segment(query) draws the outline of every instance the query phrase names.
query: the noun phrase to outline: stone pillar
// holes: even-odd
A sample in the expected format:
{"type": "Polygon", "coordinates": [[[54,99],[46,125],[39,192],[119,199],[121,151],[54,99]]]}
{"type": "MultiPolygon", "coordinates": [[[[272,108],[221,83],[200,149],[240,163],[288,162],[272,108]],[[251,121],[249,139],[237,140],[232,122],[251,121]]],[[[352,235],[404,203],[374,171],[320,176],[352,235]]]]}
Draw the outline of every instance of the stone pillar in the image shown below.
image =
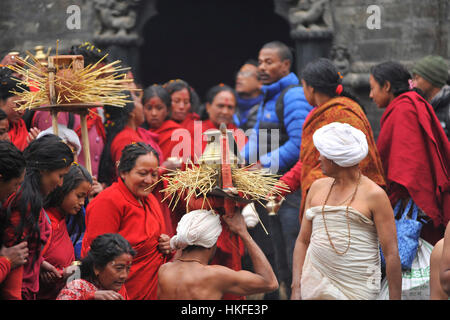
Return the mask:
{"type": "Polygon", "coordinates": [[[329,0],[319,0],[315,1],[309,0],[299,0],[296,6],[289,9],[288,19],[291,24],[291,37],[295,40],[296,58],[296,72],[299,76],[301,71],[307,63],[319,57],[328,57],[332,46],[333,38],[333,31],[332,14],[329,0]]]}

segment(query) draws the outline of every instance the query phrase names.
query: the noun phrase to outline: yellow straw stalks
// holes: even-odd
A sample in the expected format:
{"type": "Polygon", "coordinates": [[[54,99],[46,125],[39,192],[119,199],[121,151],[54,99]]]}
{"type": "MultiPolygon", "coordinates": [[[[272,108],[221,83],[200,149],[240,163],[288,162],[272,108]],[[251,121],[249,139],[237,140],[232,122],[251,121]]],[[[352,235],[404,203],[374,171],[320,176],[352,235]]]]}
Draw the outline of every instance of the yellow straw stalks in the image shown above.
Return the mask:
{"type": "MultiPolygon", "coordinates": [[[[78,70],[72,68],[72,64],[63,69],[57,66],[53,82],[55,89],[58,93],[55,98],[56,105],[65,104],[75,104],[79,103],[88,104],[96,104],[122,107],[131,100],[127,100],[128,96],[121,93],[126,90],[131,91],[140,91],[140,89],[131,88],[128,84],[134,81],[131,79],[127,79],[125,74],[120,72],[131,69],[119,67],[120,61],[115,61],[99,68],[99,63],[108,56],[106,55],[94,64],[90,65],[78,70]]],[[[16,65],[9,66],[13,71],[19,74],[21,79],[13,78],[18,82],[17,87],[23,90],[19,92],[15,90],[11,91],[19,98],[17,102],[19,110],[32,109],[40,106],[51,105],[49,89],[49,69],[45,66],[31,53],[27,52],[32,61],[31,63],[19,57],[16,59],[24,66],[16,65]],[[37,87],[38,91],[29,91],[29,87],[37,87]]]]}
{"type": "MultiPolygon", "coordinates": [[[[218,187],[217,182],[220,171],[217,166],[203,164],[198,166],[192,164],[189,166],[187,165],[185,170],[169,170],[169,173],[163,176],[160,180],[167,180],[167,187],[159,192],[166,194],[163,201],[170,198],[169,207],[175,208],[175,207],[183,195],[184,199],[187,205],[192,196],[196,198],[203,198],[203,202],[202,209],[207,203],[212,210],[207,198],[210,192],[216,187],[218,187]]],[[[277,179],[278,176],[268,173],[264,170],[250,168],[250,166],[239,168],[232,168],[232,177],[233,185],[239,193],[239,197],[249,200],[256,201],[265,206],[261,201],[266,200],[269,195],[277,196],[282,194],[282,191],[289,191],[289,187],[277,179]]]]}

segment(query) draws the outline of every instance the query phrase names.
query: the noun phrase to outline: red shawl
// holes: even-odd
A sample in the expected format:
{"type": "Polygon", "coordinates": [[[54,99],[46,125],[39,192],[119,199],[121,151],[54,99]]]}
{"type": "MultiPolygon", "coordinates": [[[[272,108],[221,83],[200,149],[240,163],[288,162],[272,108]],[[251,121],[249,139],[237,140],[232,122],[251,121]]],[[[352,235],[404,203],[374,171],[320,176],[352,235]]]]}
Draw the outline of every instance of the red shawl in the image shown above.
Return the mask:
{"type": "Polygon", "coordinates": [[[10,127],[8,132],[10,139],[10,140],[19,150],[23,151],[28,145],[27,139],[28,135],[29,134],[25,123],[23,119],[20,119],[16,122],[12,122],[10,123],[10,127]]]}
{"type": "MultiPolygon", "coordinates": [[[[91,110],[90,111],[86,117],[87,127],[87,131],[88,131],[94,126],[96,127],[98,135],[103,139],[103,142],[106,142],[106,134],[104,126],[102,119],[97,113],[97,108],[95,108],[91,110]]],[[[76,128],[73,130],[76,132],[80,139],[80,141],[82,141],[81,132],[81,124],[76,128]]]]}
{"type": "MultiPolygon", "coordinates": [[[[50,208],[46,210],[49,217],[51,225],[52,235],[47,247],[46,251],[43,255],[43,259],[61,271],[68,266],[75,260],[74,249],[72,242],[68,233],[65,218],[57,208],[50,208]]],[[[53,300],[56,298],[60,290],[64,287],[65,279],[61,279],[55,283],[49,284],[41,282],[38,295],[38,299],[53,300]]]]}
{"type": "Polygon", "coordinates": [[[127,125],[122,131],[118,133],[112,141],[110,150],[113,163],[115,163],[120,159],[122,152],[123,148],[127,145],[136,142],[143,142],[148,144],[154,148],[160,155],[159,159],[161,164],[163,163],[164,159],[162,152],[158,144],[157,135],[149,131],[138,127],[136,131],[129,127],[127,125]]]}
{"type": "Polygon", "coordinates": [[[432,219],[435,226],[446,225],[450,219],[450,144],[431,105],[415,92],[411,91],[400,95],[393,100],[386,109],[381,119],[381,127],[377,143],[387,180],[387,191],[393,205],[400,199],[408,195],[412,197],[413,201],[432,219]]]}
{"type": "MultiPolygon", "coordinates": [[[[164,159],[171,157],[172,150],[179,144],[184,142],[184,140],[179,141],[179,140],[172,141],[171,138],[175,130],[183,128],[179,124],[172,120],[167,120],[157,129],[149,129],[149,131],[158,135],[158,144],[161,149],[164,159]]],[[[184,160],[184,153],[182,156],[184,160]]],[[[191,157],[188,154],[187,157],[191,157]]],[[[190,141],[187,142],[190,143],[190,141]]]]}

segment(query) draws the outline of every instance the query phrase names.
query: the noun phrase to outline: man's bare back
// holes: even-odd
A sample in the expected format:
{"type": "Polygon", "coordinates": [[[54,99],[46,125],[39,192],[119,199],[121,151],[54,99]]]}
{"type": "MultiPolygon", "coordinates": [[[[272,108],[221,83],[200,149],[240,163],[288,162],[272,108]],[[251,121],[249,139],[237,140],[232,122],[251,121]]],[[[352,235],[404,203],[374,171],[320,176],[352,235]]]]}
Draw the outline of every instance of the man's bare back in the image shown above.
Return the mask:
{"type": "Polygon", "coordinates": [[[223,217],[232,231],[239,235],[246,246],[254,266],[255,273],[243,270],[236,271],[226,267],[218,265],[208,265],[215,252],[215,246],[211,248],[198,247],[188,250],[183,250],[181,256],[173,261],[165,264],[160,269],[158,275],[158,299],[177,300],[205,300],[209,299],[214,300],[220,300],[225,293],[229,293],[239,295],[247,295],[257,293],[272,291],[278,289],[278,283],[275,275],[269,263],[261,250],[248,233],[243,217],[240,213],[235,213],[233,217],[223,217]]]}

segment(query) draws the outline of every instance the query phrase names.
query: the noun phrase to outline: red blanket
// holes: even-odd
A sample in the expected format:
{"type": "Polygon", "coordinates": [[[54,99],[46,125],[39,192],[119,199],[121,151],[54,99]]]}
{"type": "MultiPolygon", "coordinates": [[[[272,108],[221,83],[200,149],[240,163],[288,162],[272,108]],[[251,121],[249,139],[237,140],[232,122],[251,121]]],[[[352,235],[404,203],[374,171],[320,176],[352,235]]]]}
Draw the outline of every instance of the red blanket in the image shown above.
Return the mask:
{"type": "Polygon", "coordinates": [[[404,197],[406,191],[417,205],[432,219],[435,226],[446,225],[450,219],[450,144],[431,105],[415,92],[408,92],[400,95],[392,101],[386,109],[381,119],[381,128],[377,143],[388,184],[387,188],[392,204],[404,197]]]}

